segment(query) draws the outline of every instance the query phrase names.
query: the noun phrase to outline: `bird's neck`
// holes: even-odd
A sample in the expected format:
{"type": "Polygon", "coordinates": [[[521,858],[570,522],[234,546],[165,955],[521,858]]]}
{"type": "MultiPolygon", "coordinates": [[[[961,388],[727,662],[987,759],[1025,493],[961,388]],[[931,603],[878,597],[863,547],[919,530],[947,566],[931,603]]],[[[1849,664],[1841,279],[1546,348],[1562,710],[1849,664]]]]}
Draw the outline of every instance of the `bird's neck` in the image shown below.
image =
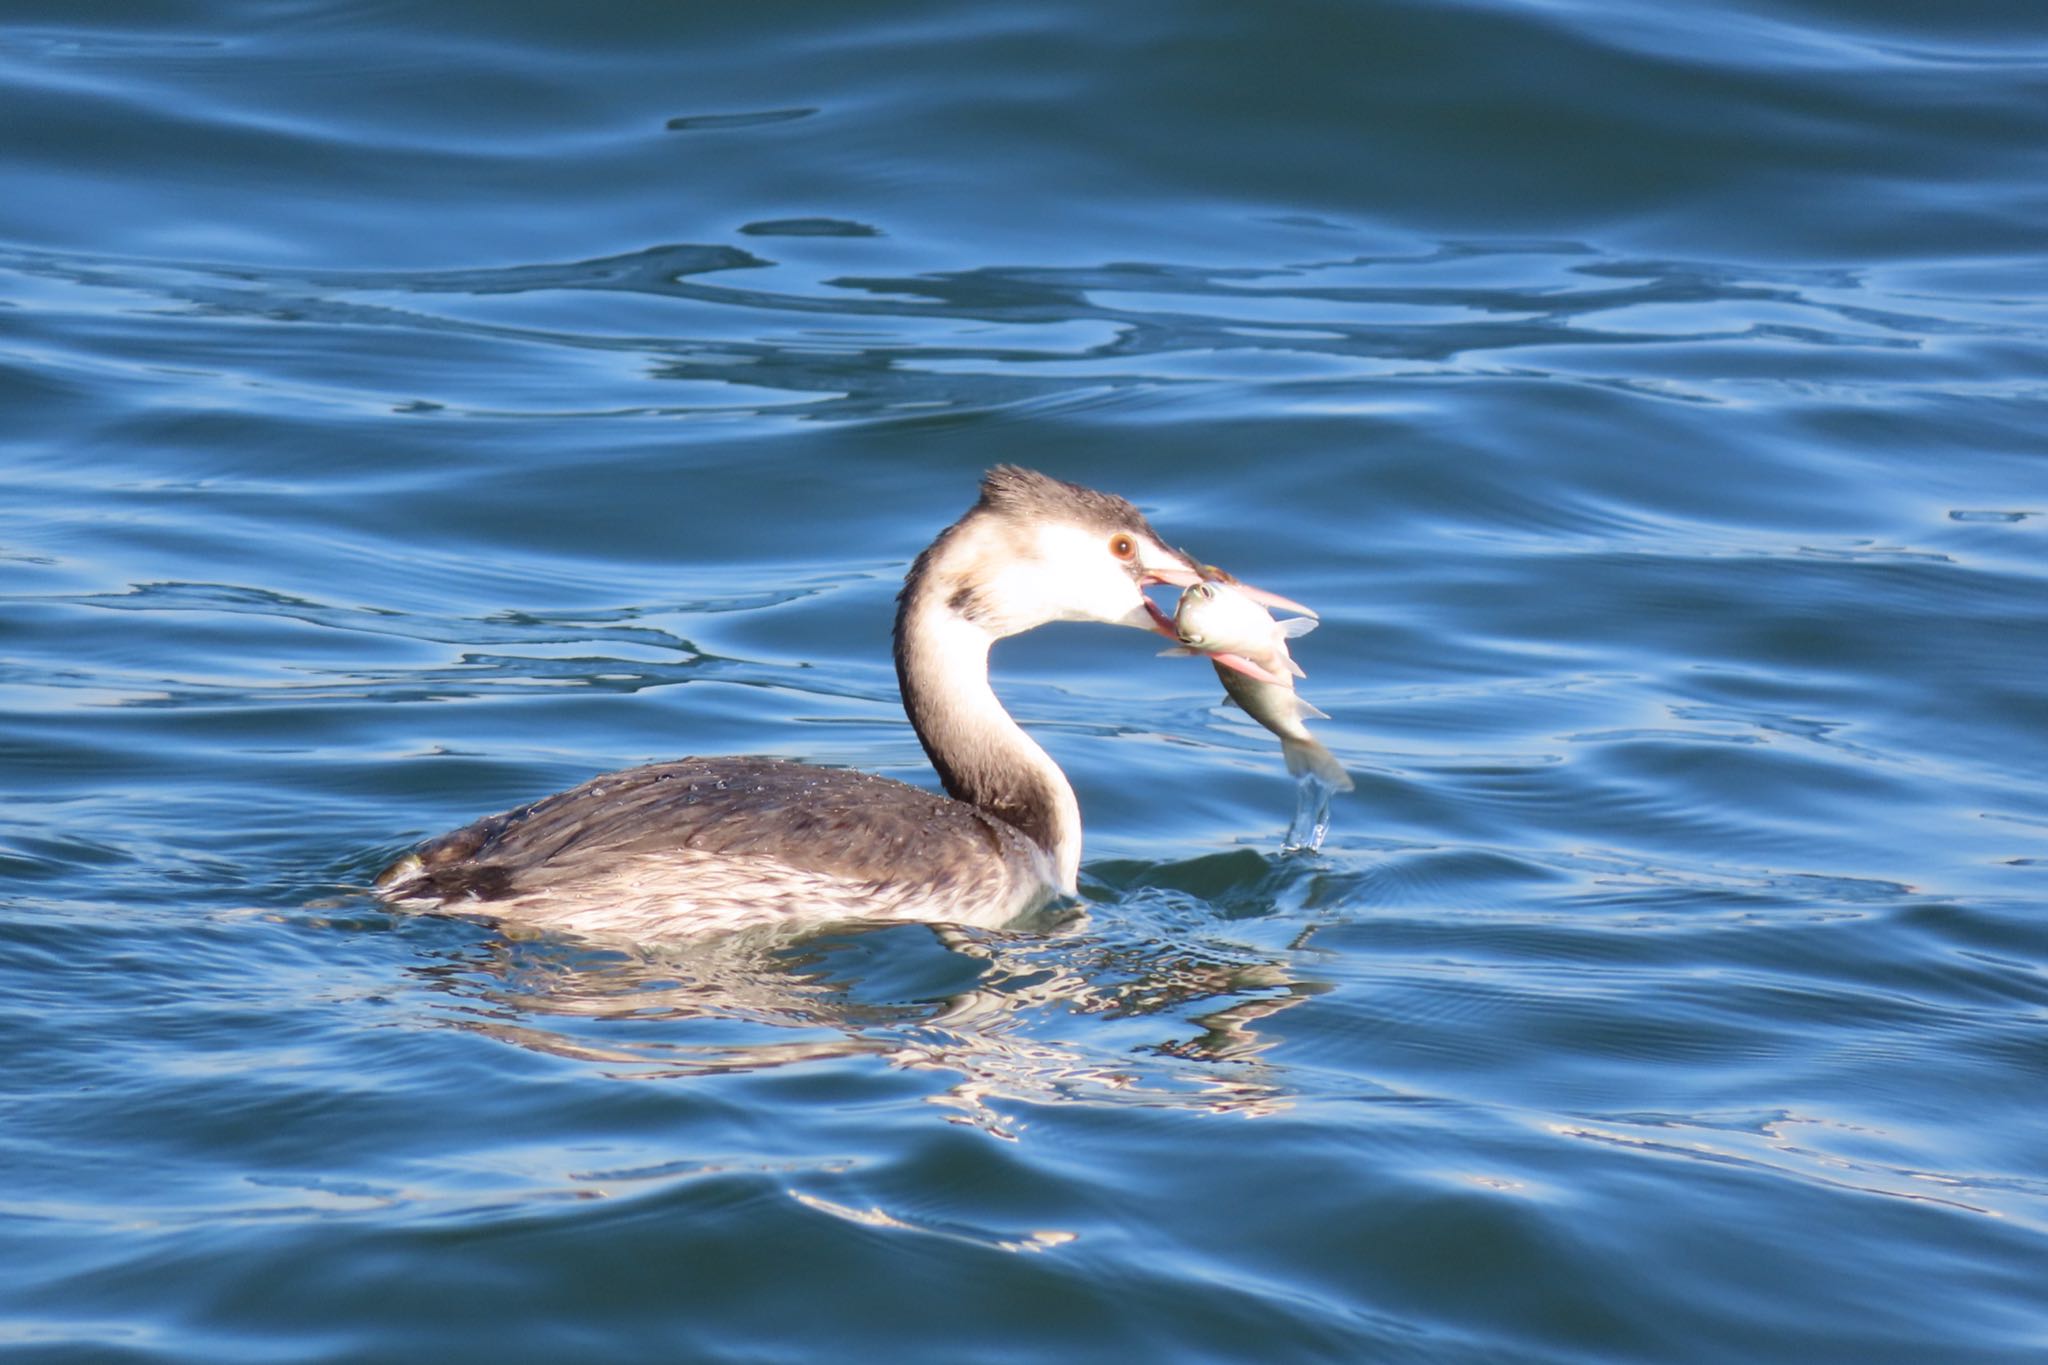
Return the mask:
{"type": "Polygon", "coordinates": [[[954,606],[959,591],[921,562],[904,589],[896,621],[895,659],[904,707],[925,751],[947,792],[1018,829],[1047,853],[1054,866],[1060,892],[1076,895],[1081,842],[1079,809],[1073,790],[1058,766],[1012,719],[989,685],[988,656],[994,637],[954,606]]]}

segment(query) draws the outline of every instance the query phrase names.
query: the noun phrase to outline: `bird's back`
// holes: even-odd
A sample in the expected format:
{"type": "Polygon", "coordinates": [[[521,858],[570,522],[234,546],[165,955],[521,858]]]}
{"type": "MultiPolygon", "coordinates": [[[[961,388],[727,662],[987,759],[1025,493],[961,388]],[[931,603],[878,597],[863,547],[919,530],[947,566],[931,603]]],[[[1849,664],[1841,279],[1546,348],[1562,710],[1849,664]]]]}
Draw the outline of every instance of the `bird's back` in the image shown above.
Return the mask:
{"type": "Polygon", "coordinates": [[[885,777],[766,758],[686,758],[615,772],[441,836],[385,869],[376,885],[391,900],[588,933],[646,936],[775,922],[908,918],[1002,924],[1047,898],[1048,859],[1017,829],[973,807],[885,777]]]}

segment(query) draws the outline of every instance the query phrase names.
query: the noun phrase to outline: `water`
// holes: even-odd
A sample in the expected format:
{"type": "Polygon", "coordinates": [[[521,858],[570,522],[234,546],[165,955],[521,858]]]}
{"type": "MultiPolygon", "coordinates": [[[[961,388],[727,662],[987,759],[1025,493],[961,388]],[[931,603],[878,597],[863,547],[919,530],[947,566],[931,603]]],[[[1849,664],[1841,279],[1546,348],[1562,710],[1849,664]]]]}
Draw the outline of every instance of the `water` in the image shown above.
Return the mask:
{"type": "Polygon", "coordinates": [[[11,1358],[62,1361],[851,1359],[2034,1361],[2048,1351],[2048,592],[2047,18],[2037,4],[1625,3],[672,6],[24,3],[0,31],[0,1185],[0,1339],[11,1358]],[[1126,493],[1190,549],[1325,613],[1297,653],[1358,791],[1336,797],[1320,854],[1281,853],[1295,796],[1272,738],[1223,705],[1211,673],[1126,632],[1062,626],[997,651],[1000,690],[1075,779],[1088,823],[1085,915],[990,934],[919,927],[631,953],[383,912],[357,888],[412,840],[612,767],[674,753],[767,752],[929,781],[894,697],[886,624],[904,564],[1004,459],[1126,493]]]}

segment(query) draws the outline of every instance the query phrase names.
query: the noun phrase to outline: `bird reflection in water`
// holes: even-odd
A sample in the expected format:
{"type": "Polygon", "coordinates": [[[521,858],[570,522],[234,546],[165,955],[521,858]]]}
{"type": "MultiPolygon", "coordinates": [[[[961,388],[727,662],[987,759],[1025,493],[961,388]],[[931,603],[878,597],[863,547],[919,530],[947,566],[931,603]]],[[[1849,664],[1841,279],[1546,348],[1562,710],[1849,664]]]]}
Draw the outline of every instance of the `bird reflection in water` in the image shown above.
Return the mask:
{"type": "Polygon", "coordinates": [[[1282,961],[1231,944],[1133,939],[1116,941],[1071,927],[1044,933],[915,925],[855,926],[802,937],[743,934],[671,945],[592,946],[554,938],[498,937],[451,951],[413,970],[440,998],[442,1020],[524,1048],[601,1065],[620,1078],[653,1079],[766,1069],[868,1055],[894,1067],[952,1074],[953,1083],[928,1098],[996,1136],[1016,1135],[998,1107],[1005,1102],[1125,1104],[1256,1115],[1288,1108],[1291,1091],[1267,1054],[1277,1041],[1259,1032],[1261,1022],[1329,988],[1298,977],[1282,961]],[[1091,1048],[1067,1020],[1099,1019],[1108,1039],[1091,1048]],[[1158,1020],[1150,1038],[1131,1041],[1125,1021],[1158,1020]]]}

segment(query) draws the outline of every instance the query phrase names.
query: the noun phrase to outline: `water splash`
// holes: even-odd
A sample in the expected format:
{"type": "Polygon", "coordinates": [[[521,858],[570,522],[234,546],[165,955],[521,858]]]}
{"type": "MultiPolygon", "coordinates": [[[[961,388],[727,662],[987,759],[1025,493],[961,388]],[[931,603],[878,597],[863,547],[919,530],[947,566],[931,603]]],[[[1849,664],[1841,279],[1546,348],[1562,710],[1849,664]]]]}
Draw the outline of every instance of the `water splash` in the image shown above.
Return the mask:
{"type": "Polygon", "coordinates": [[[1283,852],[1317,852],[1329,831],[1331,800],[1338,788],[1310,771],[1301,775],[1298,781],[1295,809],[1283,843],[1283,852]]]}

